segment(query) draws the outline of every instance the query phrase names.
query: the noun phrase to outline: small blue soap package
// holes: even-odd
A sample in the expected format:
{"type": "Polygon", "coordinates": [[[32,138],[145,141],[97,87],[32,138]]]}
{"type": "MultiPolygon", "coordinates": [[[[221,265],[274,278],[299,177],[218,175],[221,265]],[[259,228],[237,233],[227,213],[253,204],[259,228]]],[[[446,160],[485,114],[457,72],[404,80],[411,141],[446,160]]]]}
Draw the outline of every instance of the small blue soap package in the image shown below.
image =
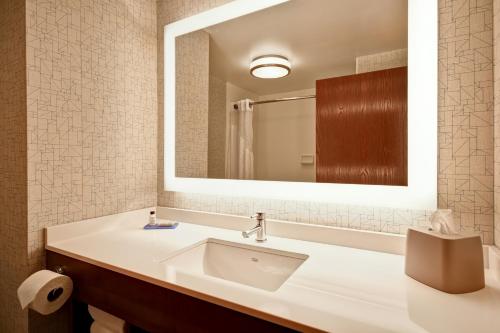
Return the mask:
{"type": "Polygon", "coordinates": [[[157,223],[153,224],[147,224],[142,228],[146,230],[161,229],[175,229],[179,224],[180,223],[173,221],[167,220],[165,221],[157,221],[157,223]]]}

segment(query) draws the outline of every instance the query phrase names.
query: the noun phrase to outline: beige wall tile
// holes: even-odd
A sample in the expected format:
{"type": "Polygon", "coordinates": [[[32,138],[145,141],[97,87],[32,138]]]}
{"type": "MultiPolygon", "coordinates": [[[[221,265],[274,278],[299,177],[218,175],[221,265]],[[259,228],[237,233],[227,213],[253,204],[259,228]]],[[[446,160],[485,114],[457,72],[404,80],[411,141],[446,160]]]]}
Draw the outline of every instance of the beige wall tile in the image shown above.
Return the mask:
{"type": "Polygon", "coordinates": [[[209,48],[210,38],[208,33],[204,31],[198,31],[176,38],[176,57],[177,61],[176,70],[176,106],[176,114],[176,175],[180,177],[189,177],[206,178],[208,173],[209,97],[209,48]]]}
{"type": "Polygon", "coordinates": [[[396,50],[380,53],[356,57],[356,73],[362,73],[392,68],[407,66],[407,49],[400,49],[396,50]]]}
{"type": "Polygon", "coordinates": [[[225,178],[225,162],[226,128],[226,82],[216,76],[211,74],[209,80],[209,93],[208,138],[208,171],[207,173],[209,178],[225,178]]]}
{"type": "MultiPolygon", "coordinates": [[[[28,231],[27,200],[27,152],[26,99],[26,64],[25,5],[24,1],[18,0],[5,0],[0,2],[0,76],[0,216],[0,332],[22,332],[27,330],[26,314],[21,311],[17,303],[16,291],[19,284],[25,277],[28,271],[27,260],[28,243],[27,238],[28,231]]],[[[32,80],[36,80],[36,76],[31,76],[32,80]]]]}
{"type": "Polygon", "coordinates": [[[498,24],[500,19],[500,0],[494,0],[494,18],[497,24],[494,24],[494,63],[493,61],[494,69],[494,81],[495,85],[494,90],[494,147],[495,151],[494,158],[494,235],[494,241],[497,246],[500,246],[500,24],[498,24]]]}
{"type": "Polygon", "coordinates": [[[466,0],[441,1],[440,3],[440,56],[439,69],[440,95],[444,94],[445,98],[440,98],[439,109],[440,116],[439,127],[440,163],[438,187],[440,208],[452,208],[458,225],[464,230],[473,230],[481,232],[485,243],[491,242],[492,234],[489,229],[480,228],[483,225],[492,226],[493,222],[492,204],[493,186],[492,160],[493,152],[493,97],[490,91],[493,84],[491,67],[492,59],[492,1],[479,2],[466,0]]]}
{"type": "Polygon", "coordinates": [[[28,214],[25,262],[30,264],[26,274],[43,267],[43,228],[54,225],[156,205],[157,143],[157,105],[156,82],[157,69],[156,2],[152,0],[125,0],[87,1],[27,0],[26,5],[26,45],[28,81],[27,86],[27,156],[28,214]]]}

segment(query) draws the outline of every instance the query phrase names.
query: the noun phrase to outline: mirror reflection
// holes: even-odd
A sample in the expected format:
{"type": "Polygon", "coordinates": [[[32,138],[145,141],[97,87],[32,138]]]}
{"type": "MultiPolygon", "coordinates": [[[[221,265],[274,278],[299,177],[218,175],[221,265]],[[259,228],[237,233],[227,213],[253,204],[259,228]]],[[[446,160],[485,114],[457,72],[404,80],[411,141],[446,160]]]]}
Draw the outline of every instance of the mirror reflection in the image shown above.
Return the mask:
{"type": "Polygon", "coordinates": [[[176,38],[176,177],[182,177],[391,185],[407,186],[407,0],[295,0],[176,38]]]}

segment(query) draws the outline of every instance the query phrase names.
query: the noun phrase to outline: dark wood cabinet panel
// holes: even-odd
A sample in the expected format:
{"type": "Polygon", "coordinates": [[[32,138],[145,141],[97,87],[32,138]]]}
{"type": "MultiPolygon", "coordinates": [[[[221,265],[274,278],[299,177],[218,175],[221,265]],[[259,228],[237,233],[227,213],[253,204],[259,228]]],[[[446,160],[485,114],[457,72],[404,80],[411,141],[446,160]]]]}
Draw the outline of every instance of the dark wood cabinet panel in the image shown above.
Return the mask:
{"type": "Polygon", "coordinates": [[[361,184],[394,185],[407,186],[407,67],[396,68],[347,76],[318,80],[316,84],[317,103],[316,120],[316,156],[317,160],[316,177],[317,182],[361,184]]]}
{"type": "Polygon", "coordinates": [[[318,332],[320,331],[307,328],[296,330],[232,309],[134,278],[47,250],[47,269],[63,268],[65,274],[71,277],[74,283],[73,300],[92,305],[123,319],[128,323],[149,332],[232,332],[292,332],[305,331],[318,332]]]}

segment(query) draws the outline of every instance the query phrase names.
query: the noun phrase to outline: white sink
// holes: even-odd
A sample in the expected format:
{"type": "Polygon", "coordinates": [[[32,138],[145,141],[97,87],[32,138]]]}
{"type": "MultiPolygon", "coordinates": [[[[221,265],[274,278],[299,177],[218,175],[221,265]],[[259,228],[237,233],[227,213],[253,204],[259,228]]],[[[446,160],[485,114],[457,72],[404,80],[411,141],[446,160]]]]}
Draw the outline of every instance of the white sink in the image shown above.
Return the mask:
{"type": "Polygon", "coordinates": [[[185,249],[162,262],[165,266],[169,280],[174,280],[177,272],[208,276],[230,281],[270,291],[275,291],[293,274],[308,257],[307,255],[259,247],[209,238],[202,242],[185,249]]]}

